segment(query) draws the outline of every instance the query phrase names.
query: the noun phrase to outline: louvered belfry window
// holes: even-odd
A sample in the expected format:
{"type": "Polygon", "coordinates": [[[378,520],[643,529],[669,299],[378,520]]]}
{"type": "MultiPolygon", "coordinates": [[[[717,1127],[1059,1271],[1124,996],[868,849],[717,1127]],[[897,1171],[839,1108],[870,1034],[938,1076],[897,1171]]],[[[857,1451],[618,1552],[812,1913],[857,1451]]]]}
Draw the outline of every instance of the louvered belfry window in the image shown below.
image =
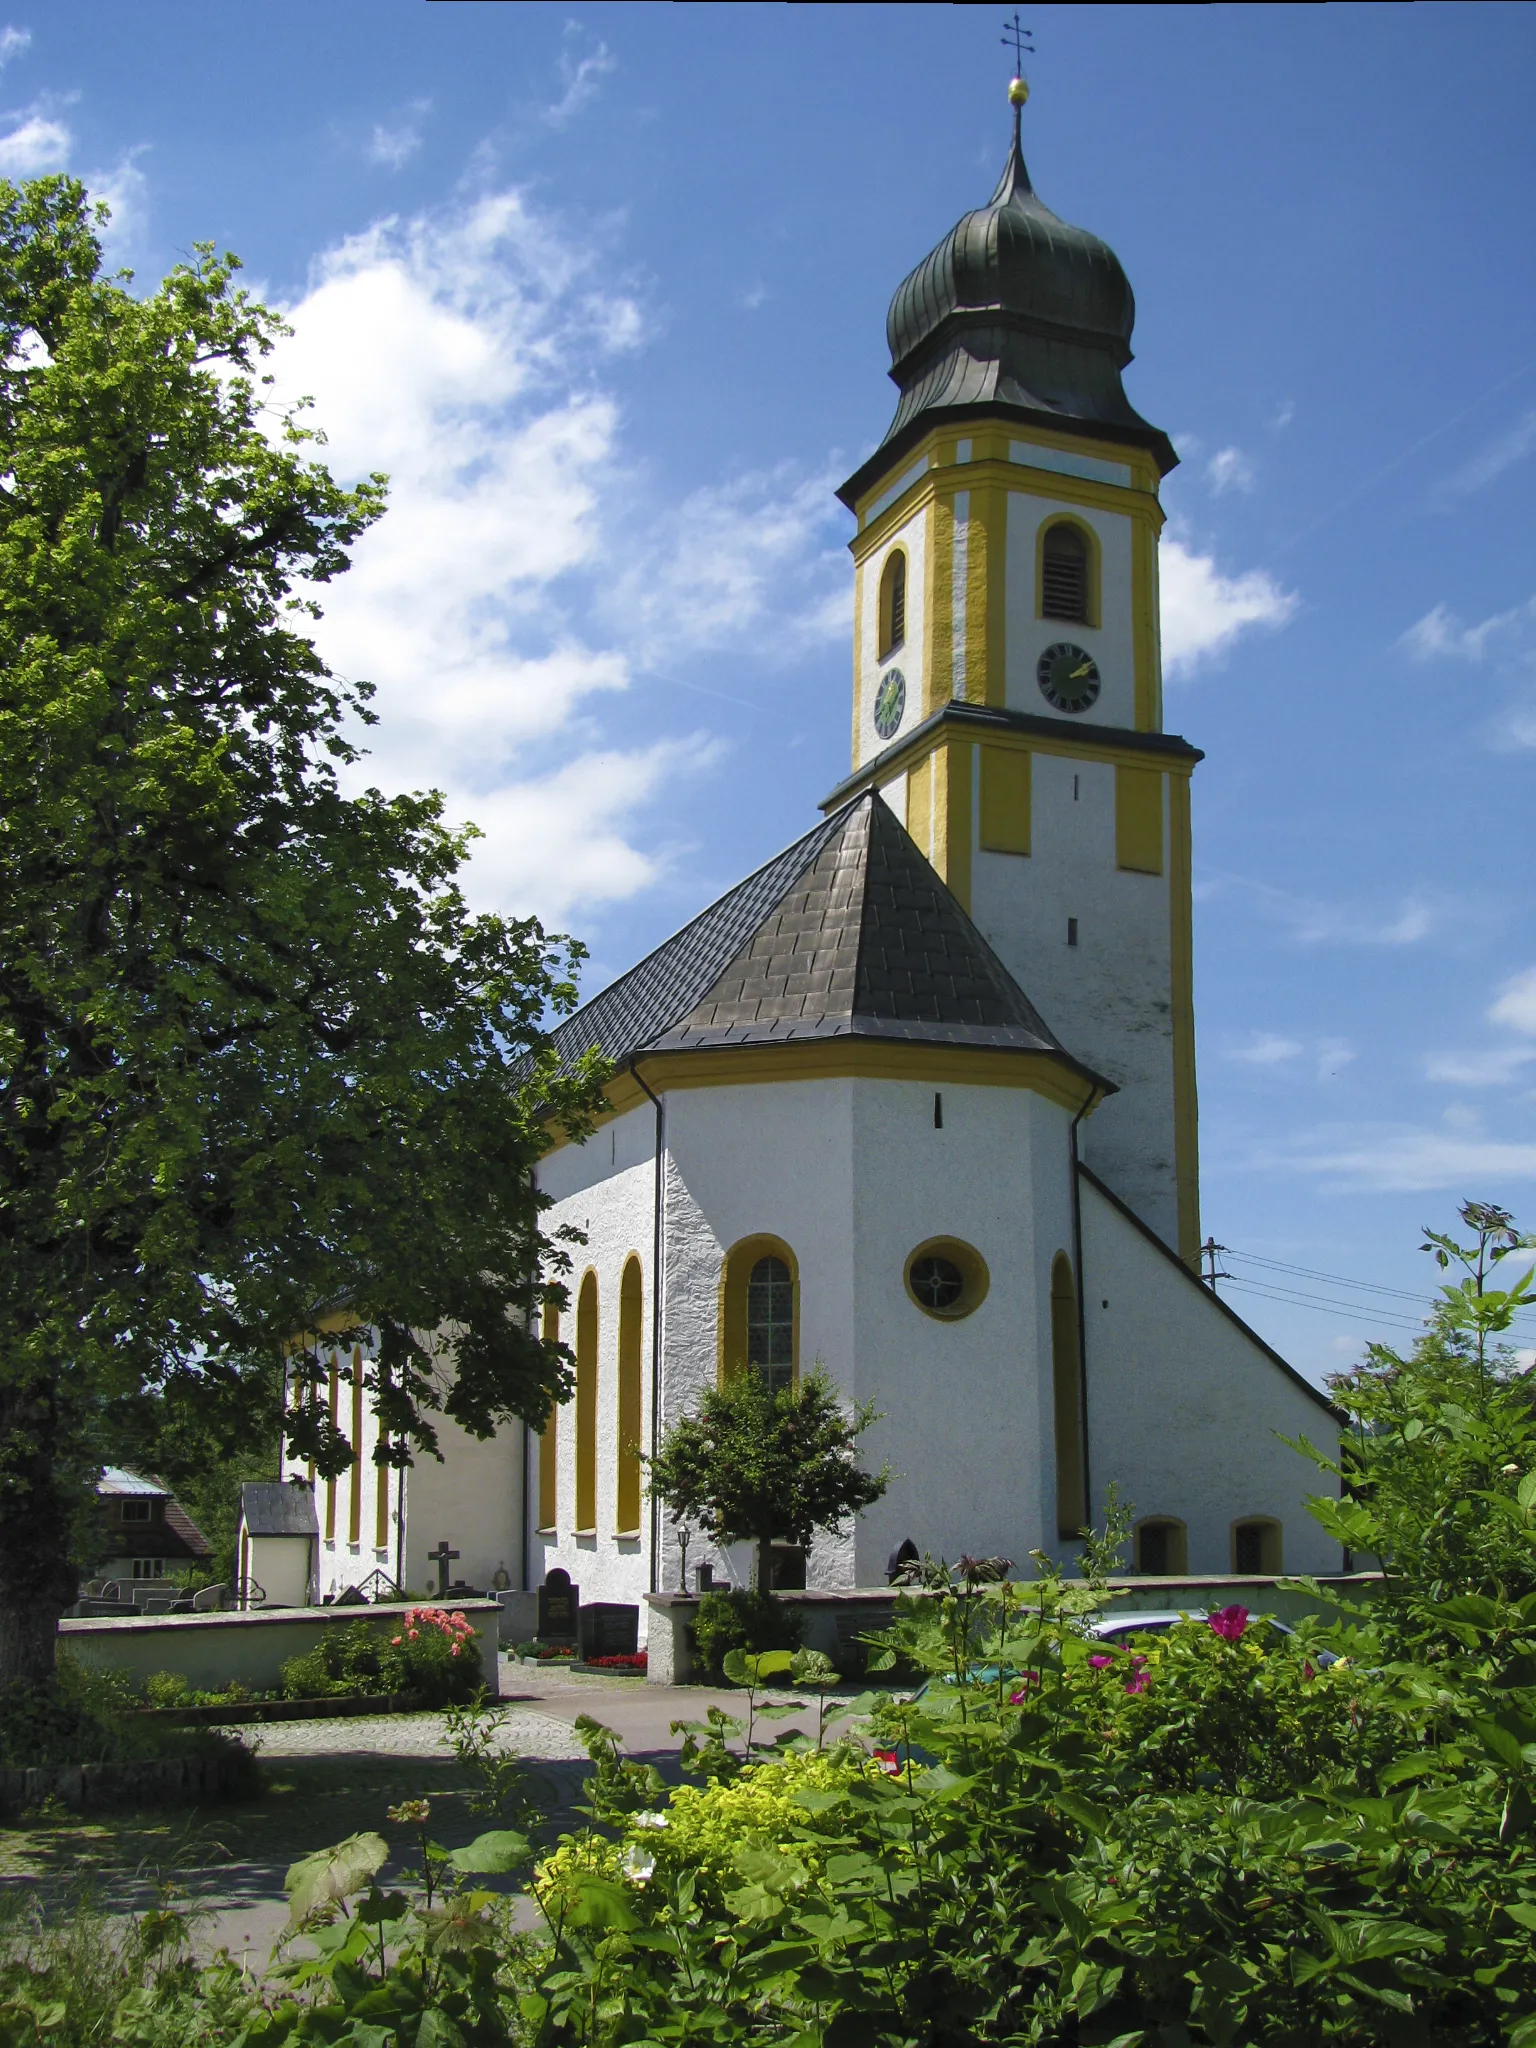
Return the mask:
{"type": "Polygon", "coordinates": [[[1050,526],[1044,538],[1042,552],[1042,614],[1044,618],[1086,625],[1091,623],[1089,608],[1089,557],[1087,543],[1077,527],[1063,522],[1050,526]]]}
{"type": "Polygon", "coordinates": [[[906,559],[904,551],[898,548],[888,556],[881,578],[880,603],[879,658],[883,659],[903,644],[905,637],[906,559]]]}

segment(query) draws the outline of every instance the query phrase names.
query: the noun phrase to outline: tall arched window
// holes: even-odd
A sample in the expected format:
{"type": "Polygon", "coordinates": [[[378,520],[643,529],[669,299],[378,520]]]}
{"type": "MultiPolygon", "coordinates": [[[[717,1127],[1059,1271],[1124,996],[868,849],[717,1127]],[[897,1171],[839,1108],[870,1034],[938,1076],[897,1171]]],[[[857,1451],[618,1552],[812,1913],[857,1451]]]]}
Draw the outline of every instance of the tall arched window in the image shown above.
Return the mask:
{"type": "Polygon", "coordinates": [[[722,1384],[733,1373],[749,1363],[761,1370],[775,1389],[794,1385],[798,1358],[798,1271],[793,1251],[783,1241],[771,1236],[756,1236],[739,1241],[727,1254],[721,1273],[719,1340],[719,1376],[722,1384]]]}
{"type": "Polygon", "coordinates": [[[1065,1253],[1058,1253],[1053,1263],[1051,1281],[1051,1327],[1058,1536],[1076,1537],[1088,1520],[1083,1480],[1083,1426],[1076,1295],[1072,1266],[1065,1253]]]}
{"type": "Polygon", "coordinates": [[[639,1257],[629,1256],[621,1278],[619,1342],[617,1530],[621,1533],[639,1532],[641,1520],[641,1475],[640,1452],[642,1395],[643,1280],[639,1257]]]}
{"type": "Polygon", "coordinates": [[[1093,623],[1091,603],[1091,560],[1088,540],[1079,526],[1067,521],[1055,521],[1045,531],[1041,547],[1040,576],[1041,616],[1046,619],[1089,625],[1093,623]]]}
{"type": "Polygon", "coordinates": [[[598,1290],[596,1274],[589,1270],[583,1277],[578,1297],[576,1351],[576,1529],[579,1534],[596,1532],[596,1469],[598,1370],[598,1290]]]}
{"type": "Polygon", "coordinates": [[[879,611],[879,656],[882,660],[903,644],[905,637],[907,558],[904,550],[896,547],[887,557],[881,576],[879,611]]]}
{"type": "MultiPolygon", "coordinates": [[[[554,1531],[558,1519],[558,1439],[557,1430],[558,1406],[551,1402],[539,1440],[538,1465],[538,1526],[541,1531],[554,1531]]],[[[559,1342],[559,1313],[552,1305],[543,1309],[541,1336],[547,1345],[559,1342]]]]}

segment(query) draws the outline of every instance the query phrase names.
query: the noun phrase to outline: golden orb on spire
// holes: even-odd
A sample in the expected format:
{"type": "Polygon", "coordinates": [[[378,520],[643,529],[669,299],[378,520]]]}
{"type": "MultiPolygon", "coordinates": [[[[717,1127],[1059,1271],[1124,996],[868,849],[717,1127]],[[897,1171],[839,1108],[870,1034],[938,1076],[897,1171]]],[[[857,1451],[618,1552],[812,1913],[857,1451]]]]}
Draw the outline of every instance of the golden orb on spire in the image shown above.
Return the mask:
{"type": "Polygon", "coordinates": [[[1011,81],[1008,88],[1008,98],[1011,105],[1021,107],[1027,102],[1029,95],[1029,87],[1023,76],[1015,76],[1011,81]]]}

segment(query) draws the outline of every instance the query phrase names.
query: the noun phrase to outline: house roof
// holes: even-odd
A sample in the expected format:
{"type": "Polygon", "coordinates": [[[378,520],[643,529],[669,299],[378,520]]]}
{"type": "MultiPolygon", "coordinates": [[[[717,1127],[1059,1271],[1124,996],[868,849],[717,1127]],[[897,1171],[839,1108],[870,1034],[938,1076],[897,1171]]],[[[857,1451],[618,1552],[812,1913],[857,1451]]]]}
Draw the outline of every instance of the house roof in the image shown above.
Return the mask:
{"type": "Polygon", "coordinates": [[[106,1467],[96,1485],[97,1496],[110,1497],[122,1496],[164,1498],[168,1497],[168,1489],[159,1483],[142,1477],[123,1468],[106,1467]]]}
{"type": "Polygon", "coordinates": [[[721,899],[556,1030],[555,1045],[567,1060],[592,1046],[617,1065],[644,1052],[674,1052],[853,1037],[1033,1052],[1060,1060],[1088,1078],[1099,1080],[1068,1053],[881,797],[866,790],[721,899]]]}
{"type": "Polygon", "coordinates": [[[318,1537],[319,1528],[313,1488],[306,1484],[291,1482],[247,1482],[241,1490],[241,1522],[252,1537],[290,1536],[318,1537]]]}

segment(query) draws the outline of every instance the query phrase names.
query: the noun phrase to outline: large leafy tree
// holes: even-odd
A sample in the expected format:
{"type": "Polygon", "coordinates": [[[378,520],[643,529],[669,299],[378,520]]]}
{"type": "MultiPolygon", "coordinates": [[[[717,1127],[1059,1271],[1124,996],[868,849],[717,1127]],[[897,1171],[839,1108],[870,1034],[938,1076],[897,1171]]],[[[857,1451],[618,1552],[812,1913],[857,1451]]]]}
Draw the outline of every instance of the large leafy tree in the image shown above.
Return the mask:
{"type": "Polygon", "coordinates": [[[131,1437],[157,1402],[227,1443],[267,1431],[286,1374],[290,1445],[332,1473],[351,1455],[321,1396],[322,1360],[302,1333],[337,1310],[380,1338],[367,1371],[398,1463],[435,1446],[435,1412],[483,1435],[517,1415],[537,1421],[568,1388],[568,1360],[531,1334],[564,1255],[543,1233],[531,1172],[550,1119],[582,1128],[595,1077],[558,1073],[543,1027],[574,1000],[575,949],[526,922],[469,914],[456,879],[467,848],[433,796],[344,795],[336,771],[354,758],[342,723],[365,710],[367,688],[331,676],[305,631],[317,597],[384,503],[384,478],[343,489],[314,455],[315,434],[272,408],[261,366],[281,323],[234,284],[235,263],[206,247],[143,298],[104,271],[94,220],[80,185],[60,178],[0,188],[0,1252],[0,1682],[47,1677],[59,1612],[76,1594],[69,1529],[106,1446],[131,1437]]]}

